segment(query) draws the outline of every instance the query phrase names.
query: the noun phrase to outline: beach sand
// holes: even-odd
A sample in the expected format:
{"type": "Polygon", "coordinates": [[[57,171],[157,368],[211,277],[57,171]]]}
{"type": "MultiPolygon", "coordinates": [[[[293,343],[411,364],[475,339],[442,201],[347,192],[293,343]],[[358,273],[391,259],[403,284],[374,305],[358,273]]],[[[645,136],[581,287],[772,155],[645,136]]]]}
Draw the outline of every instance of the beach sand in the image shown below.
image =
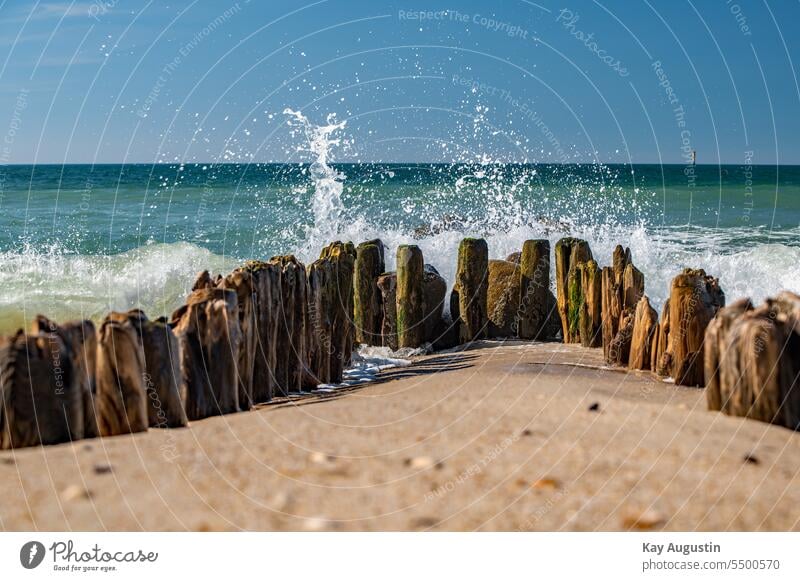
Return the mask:
{"type": "Polygon", "coordinates": [[[195,422],[189,427],[0,453],[0,529],[7,530],[564,530],[800,530],[800,435],[786,429],[707,411],[703,390],[677,387],[648,374],[604,369],[601,350],[550,343],[486,342],[462,352],[434,354],[416,359],[412,366],[384,371],[373,384],[261,407],[253,411],[195,422]]]}

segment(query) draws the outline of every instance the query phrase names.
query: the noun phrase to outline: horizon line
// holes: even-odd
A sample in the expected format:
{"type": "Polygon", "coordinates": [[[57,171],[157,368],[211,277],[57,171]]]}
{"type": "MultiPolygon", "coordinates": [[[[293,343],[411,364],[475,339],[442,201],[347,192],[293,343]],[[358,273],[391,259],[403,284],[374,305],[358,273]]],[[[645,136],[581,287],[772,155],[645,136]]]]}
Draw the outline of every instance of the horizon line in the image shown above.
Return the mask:
{"type": "MultiPolygon", "coordinates": [[[[800,162],[782,163],[736,163],[724,162],[720,163],[642,162],[599,162],[595,161],[583,162],[492,162],[488,163],[474,162],[413,161],[412,161],[331,161],[330,165],[446,165],[453,166],[494,165],[498,166],[505,165],[512,166],[516,165],[583,166],[595,165],[600,166],[636,166],[649,165],[653,166],[698,167],[720,167],[725,166],[748,167],[800,167],[800,162]]],[[[311,161],[299,162],[293,161],[227,162],[194,161],[190,162],[159,162],[155,163],[147,162],[80,162],[58,163],[51,162],[33,163],[10,163],[0,164],[0,168],[7,167],[26,167],[49,166],[63,167],[76,166],[182,166],[196,166],[200,165],[217,166],[284,165],[312,165],[311,161]]]]}

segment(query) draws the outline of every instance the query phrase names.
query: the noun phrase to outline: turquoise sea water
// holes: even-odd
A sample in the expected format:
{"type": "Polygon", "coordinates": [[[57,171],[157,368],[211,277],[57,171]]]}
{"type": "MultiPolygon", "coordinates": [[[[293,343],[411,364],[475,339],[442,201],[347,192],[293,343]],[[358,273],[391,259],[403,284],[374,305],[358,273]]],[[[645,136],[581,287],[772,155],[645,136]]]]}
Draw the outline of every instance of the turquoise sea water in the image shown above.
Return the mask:
{"type": "Polygon", "coordinates": [[[647,292],[660,305],[672,276],[685,266],[702,267],[720,278],[729,300],[746,295],[758,300],[785,287],[800,292],[800,167],[612,165],[388,164],[312,164],[190,165],[0,166],[0,329],[7,331],[38,312],[59,318],[100,317],[109,310],[140,306],[153,316],[169,312],[182,302],[198,270],[223,271],[246,259],[293,252],[308,262],[332,239],[364,240],[380,236],[389,246],[389,265],[397,244],[416,240],[427,260],[452,281],[458,240],[466,234],[487,237],[492,257],[504,257],[530,238],[577,235],[588,239],[599,263],[608,263],[615,243],[631,246],[634,262],[645,272],[647,292]]]}

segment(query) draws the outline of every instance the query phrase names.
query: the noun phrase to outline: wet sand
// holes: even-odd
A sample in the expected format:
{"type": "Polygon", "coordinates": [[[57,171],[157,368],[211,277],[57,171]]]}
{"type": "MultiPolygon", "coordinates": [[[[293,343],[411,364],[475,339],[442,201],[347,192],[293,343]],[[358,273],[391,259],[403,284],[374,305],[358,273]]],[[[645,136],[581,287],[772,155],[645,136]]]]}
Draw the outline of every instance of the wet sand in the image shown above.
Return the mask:
{"type": "Polygon", "coordinates": [[[0,530],[621,530],[800,530],[800,434],[774,426],[706,411],[703,390],[677,387],[646,374],[603,369],[602,351],[558,344],[485,343],[467,351],[425,356],[409,367],[384,371],[373,384],[261,407],[253,411],[194,422],[189,428],[83,441],[65,445],[0,452],[0,530]]]}

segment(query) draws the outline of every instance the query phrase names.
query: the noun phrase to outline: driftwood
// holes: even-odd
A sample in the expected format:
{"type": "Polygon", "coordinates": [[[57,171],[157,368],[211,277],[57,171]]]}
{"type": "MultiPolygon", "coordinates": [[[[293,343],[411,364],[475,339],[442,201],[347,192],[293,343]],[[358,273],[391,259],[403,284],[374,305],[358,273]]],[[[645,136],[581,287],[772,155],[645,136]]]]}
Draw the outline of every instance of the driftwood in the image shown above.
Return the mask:
{"type": "Polygon", "coordinates": [[[6,449],[62,443],[82,438],[84,433],[84,404],[80,383],[73,368],[70,347],[57,332],[26,334],[21,330],[13,337],[4,339],[0,349],[0,449],[6,449]]]}
{"type": "Polygon", "coordinates": [[[384,246],[380,239],[359,244],[356,250],[356,259],[354,267],[354,293],[353,300],[354,308],[355,342],[368,345],[380,345],[381,337],[381,327],[383,316],[381,307],[382,303],[380,290],[377,285],[377,279],[385,271],[384,246]]]}
{"type": "Polygon", "coordinates": [[[268,402],[274,397],[276,390],[277,338],[279,315],[282,303],[281,284],[281,266],[261,261],[248,261],[243,268],[251,275],[254,298],[254,357],[252,375],[252,403],[268,402]]]}
{"type": "Polygon", "coordinates": [[[658,313],[651,305],[647,296],[643,296],[638,302],[635,310],[628,367],[635,370],[651,370],[651,351],[653,344],[653,338],[658,330],[658,313]]]}
{"type": "Polygon", "coordinates": [[[523,339],[543,339],[550,338],[543,333],[548,316],[548,299],[550,280],[550,245],[548,240],[526,240],[523,244],[522,251],[518,260],[509,262],[518,262],[520,266],[520,289],[518,321],[518,336],[523,339]]]}
{"type": "Polygon", "coordinates": [[[458,324],[460,343],[466,343],[486,337],[488,329],[487,300],[488,288],[488,247],[485,239],[465,238],[461,242],[459,247],[457,269],[453,293],[451,297],[451,311],[454,322],[458,324]]]}
{"type": "Polygon", "coordinates": [[[141,339],[129,313],[112,312],[105,319],[99,329],[96,371],[96,403],[99,435],[107,436],[138,432],[147,430],[149,424],[146,373],[143,350],[141,346],[141,339]]]}
{"type": "Polygon", "coordinates": [[[422,252],[417,245],[399,245],[397,252],[397,269],[396,314],[398,343],[399,347],[415,348],[421,346],[425,339],[424,314],[424,261],[422,252]]]}
{"type": "Polygon", "coordinates": [[[210,416],[235,412],[239,410],[237,356],[241,333],[239,325],[236,292],[221,288],[204,288],[195,291],[189,296],[185,305],[173,313],[171,324],[180,346],[182,385],[186,392],[185,410],[189,420],[195,420],[210,416]]]}
{"type": "Polygon", "coordinates": [[[672,377],[677,385],[690,386],[705,386],[703,345],[706,328],[720,307],[724,306],[725,298],[717,280],[709,276],[702,270],[686,269],[672,280],[670,295],[670,316],[667,355],[672,377]]]}
{"type": "Polygon", "coordinates": [[[561,318],[563,339],[565,343],[580,343],[580,313],[583,301],[583,294],[582,273],[578,266],[592,260],[592,255],[589,245],[586,241],[574,238],[562,238],[555,245],[555,256],[556,283],[558,310],[561,318]]]}

